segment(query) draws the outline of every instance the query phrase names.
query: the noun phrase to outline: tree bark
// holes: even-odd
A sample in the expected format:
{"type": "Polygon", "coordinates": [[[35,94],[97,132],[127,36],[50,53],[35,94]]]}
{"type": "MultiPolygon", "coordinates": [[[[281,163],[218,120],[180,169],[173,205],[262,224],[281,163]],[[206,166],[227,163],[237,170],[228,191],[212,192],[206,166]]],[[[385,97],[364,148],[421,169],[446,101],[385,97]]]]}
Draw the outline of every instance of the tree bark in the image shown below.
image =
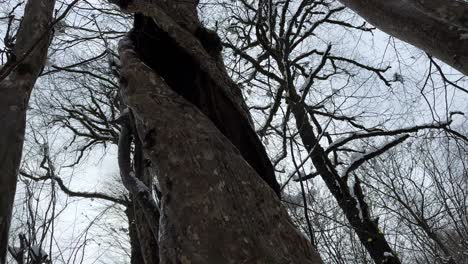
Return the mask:
{"type": "MultiPolygon", "coordinates": [[[[154,233],[154,230],[159,230],[159,215],[157,215],[158,219],[153,221],[144,215],[144,210],[139,203],[135,203],[135,224],[138,232],[138,236],[144,261],[143,264],[159,264],[159,254],[158,233],[154,233]]],[[[153,177],[150,173],[150,166],[149,168],[150,161],[145,159],[144,157],[141,140],[134,136],[135,145],[133,162],[134,166],[135,176],[150,189],[152,189],[153,183],[153,177]]],[[[132,132],[136,135],[137,131],[132,132]]],[[[137,130],[135,126],[133,130],[137,130]]]]}
{"type": "Polygon", "coordinates": [[[145,216],[142,209],[140,208],[141,206],[135,203],[135,211],[136,215],[135,224],[137,231],[140,247],[144,262],[140,262],[138,263],[151,264],[159,264],[159,247],[158,242],[155,237],[152,231],[151,225],[158,225],[158,222],[149,222],[145,216]]]}
{"type": "Polygon", "coordinates": [[[457,0],[433,0],[429,1],[417,0],[339,0],[346,6],[353,10],[369,22],[381,30],[393,36],[411,44],[421,49],[446,63],[466,75],[468,75],[468,2],[457,0]]]}
{"type": "Polygon", "coordinates": [[[221,43],[216,33],[204,28],[198,20],[195,0],[183,1],[173,5],[167,5],[162,1],[147,4],[148,0],[135,0],[133,1],[115,1],[128,12],[135,12],[135,24],[131,35],[137,53],[144,63],[148,65],[161,76],[174,91],[198,107],[239,150],[244,158],[257,172],[260,177],[280,196],[280,187],[275,177],[274,169],[263,146],[255,132],[252,124],[250,115],[237,85],[229,78],[221,58],[221,43]]]}
{"type": "Polygon", "coordinates": [[[51,35],[51,25],[55,0],[45,0],[39,1],[31,0],[26,3],[24,17],[17,34],[17,39],[11,60],[0,69],[0,122],[3,127],[0,131],[0,166],[1,170],[0,179],[0,263],[5,263],[8,243],[8,237],[18,172],[21,159],[24,138],[26,113],[30,95],[36,81],[45,63],[51,35]]]}
{"type": "Polygon", "coordinates": [[[139,137],[142,139],[145,152],[157,169],[162,195],[159,243],[161,263],[319,263],[323,263],[307,239],[295,228],[274,192],[258,176],[256,172],[244,159],[238,150],[199,109],[173,91],[159,75],[138,58],[132,42],[128,37],[120,41],[119,52],[122,64],[121,75],[122,96],[135,115],[139,137]]]}
{"type": "Polygon", "coordinates": [[[130,262],[132,264],[143,264],[141,263],[147,264],[144,261],[142,246],[141,246],[138,232],[138,228],[136,222],[136,218],[135,212],[134,203],[130,203],[125,210],[126,215],[128,220],[129,228],[129,236],[131,249],[130,262]]]}
{"type": "Polygon", "coordinates": [[[159,223],[153,223],[148,222],[147,218],[144,213],[144,211],[138,203],[134,202],[127,207],[125,211],[128,219],[129,225],[129,234],[131,249],[131,264],[159,264],[159,255],[158,244],[155,239],[151,225],[157,224],[159,223]]]}

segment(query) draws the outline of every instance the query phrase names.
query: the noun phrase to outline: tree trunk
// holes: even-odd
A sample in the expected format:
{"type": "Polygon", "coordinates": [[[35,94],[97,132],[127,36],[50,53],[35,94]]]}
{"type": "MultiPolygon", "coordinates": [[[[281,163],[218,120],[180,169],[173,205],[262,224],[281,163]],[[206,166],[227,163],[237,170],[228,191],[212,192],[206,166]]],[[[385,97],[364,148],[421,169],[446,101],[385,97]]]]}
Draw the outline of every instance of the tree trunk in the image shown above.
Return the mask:
{"type": "Polygon", "coordinates": [[[131,249],[131,264],[159,264],[159,255],[158,244],[154,237],[152,229],[150,225],[153,224],[159,224],[157,223],[150,223],[148,222],[143,210],[140,205],[136,202],[132,202],[125,210],[128,219],[129,225],[129,234],[131,249]]]}
{"type": "Polygon", "coordinates": [[[138,234],[138,228],[136,222],[136,217],[135,212],[134,203],[132,203],[128,205],[128,206],[125,210],[126,215],[128,220],[129,230],[129,236],[131,249],[130,259],[131,257],[130,263],[133,264],[142,264],[142,263],[146,264],[143,257],[142,248],[138,234]]]}
{"type": "Polygon", "coordinates": [[[172,89],[199,108],[239,150],[244,158],[257,172],[260,177],[280,196],[280,187],[275,177],[274,169],[263,146],[253,128],[250,115],[237,85],[229,78],[221,58],[221,42],[216,33],[206,29],[199,23],[196,11],[196,1],[190,0],[167,6],[162,2],[147,4],[148,0],[135,0],[125,5],[119,3],[126,11],[135,13],[135,24],[131,37],[135,44],[136,51],[141,59],[161,76],[172,89]]]}
{"type": "Polygon", "coordinates": [[[137,125],[137,129],[147,155],[157,167],[162,196],[159,243],[161,263],[315,263],[323,263],[307,239],[297,231],[275,194],[257,175],[256,171],[246,162],[238,150],[216,127],[204,114],[189,102],[174,92],[158,74],[137,58],[132,41],[126,37],[120,42],[119,51],[122,63],[121,76],[121,87],[124,100],[134,113],[137,125]]]}
{"type": "MultiPolygon", "coordinates": [[[[143,264],[159,264],[159,256],[158,233],[154,233],[154,230],[159,230],[159,218],[155,221],[145,216],[144,209],[140,203],[134,203],[135,215],[135,224],[138,232],[138,236],[144,261],[143,264]]],[[[135,174],[136,177],[151,190],[153,185],[153,177],[150,173],[150,169],[147,164],[150,164],[150,161],[145,159],[143,155],[142,143],[135,136],[135,146],[134,153],[135,153],[133,161],[135,174]]],[[[135,130],[133,134],[138,134],[135,130]]]]}
{"type": "Polygon", "coordinates": [[[401,264],[400,260],[391,248],[384,235],[379,229],[377,221],[371,219],[360,183],[357,177],[354,186],[349,187],[347,177],[340,177],[327,155],[319,143],[312,126],[308,119],[307,112],[300,100],[300,96],[290,89],[291,94],[288,103],[295,118],[296,123],[300,136],[305,148],[311,156],[312,163],[332,194],[356,233],[359,239],[366,249],[369,254],[376,264],[386,263],[387,264],[401,264]]]}
{"type": "Polygon", "coordinates": [[[155,237],[152,231],[151,225],[158,225],[158,222],[154,223],[148,222],[142,210],[138,204],[135,204],[135,211],[136,215],[135,224],[137,230],[140,247],[144,262],[138,262],[141,264],[159,264],[159,247],[158,242],[155,237]]]}
{"type": "Polygon", "coordinates": [[[0,132],[0,166],[1,170],[0,181],[0,263],[5,263],[8,241],[9,228],[16,187],[17,178],[22,152],[24,138],[26,113],[30,95],[34,85],[45,63],[51,35],[51,25],[55,0],[43,0],[39,1],[31,0],[26,4],[24,17],[17,34],[17,39],[11,59],[0,69],[0,122],[3,126],[0,132]]]}
{"type": "Polygon", "coordinates": [[[383,31],[389,34],[413,45],[421,49],[446,63],[466,75],[468,75],[468,2],[457,0],[432,0],[428,1],[418,0],[339,0],[345,5],[356,12],[366,20],[383,31]]]}
{"type": "Polygon", "coordinates": [[[114,1],[127,11],[136,13],[135,26],[129,37],[122,40],[119,49],[122,64],[121,75],[121,91],[124,101],[133,113],[137,126],[138,138],[142,141],[145,154],[156,168],[161,190],[161,215],[159,237],[160,263],[322,263],[320,257],[307,239],[295,228],[274,192],[279,195],[279,186],[274,177],[273,169],[264,149],[253,130],[250,117],[238,88],[228,76],[221,59],[221,45],[217,35],[202,27],[196,15],[196,1],[177,2],[169,5],[141,0],[128,1],[114,1]]]}

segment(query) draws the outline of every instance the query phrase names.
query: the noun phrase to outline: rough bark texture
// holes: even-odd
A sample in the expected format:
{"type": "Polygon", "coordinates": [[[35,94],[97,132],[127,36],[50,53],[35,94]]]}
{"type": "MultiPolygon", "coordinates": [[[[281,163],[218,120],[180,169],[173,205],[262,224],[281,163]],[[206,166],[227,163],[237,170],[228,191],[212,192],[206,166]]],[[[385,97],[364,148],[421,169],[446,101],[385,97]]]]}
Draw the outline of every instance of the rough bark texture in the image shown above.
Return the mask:
{"type": "MultiPolygon", "coordinates": [[[[159,264],[159,256],[158,233],[153,233],[153,230],[159,230],[159,213],[157,216],[158,218],[154,221],[145,216],[144,211],[140,204],[136,203],[134,208],[135,210],[135,224],[137,229],[140,246],[144,261],[144,264],[159,264]]],[[[142,144],[138,137],[134,137],[135,142],[134,159],[134,166],[135,176],[150,189],[153,184],[153,177],[150,173],[150,168],[146,166],[151,162],[144,159],[142,144]]],[[[133,134],[138,134],[135,130],[133,134]]]]}
{"type": "Polygon", "coordinates": [[[129,234],[131,249],[131,264],[159,264],[159,255],[158,244],[153,234],[152,230],[151,225],[156,223],[150,223],[148,222],[143,210],[140,205],[136,203],[132,203],[127,207],[126,212],[129,223],[129,234]]]}
{"type": "Polygon", "coordinates": [[[238,149],[246,160],[280,197],[280,187],[275,177],[274,169],[263,146],[253,128],[250,116],[239,89],[235,83],[229,78],[221,58],[221,43],[217,35],[201,26],[196,15],[194,1],[184,1],[168,8],[162,0],[156,3],[144,4],[149,1],[128,1],[124,4],[120,3],[122,7],[126,7],[127,11],[136,12],[135,23],[131,36],[139,57],[165,80],[172,89],[199,108],[238,149]]]}
{"type": "Polygon", "coordinates": [[[160,229],[160,263],[322,263],[320,258],[307,239],[297,231],[275,194],[248,164],[237,149],[199,109],[173,91],[157,73],[137,58],[131,39],[122,40],[119,49],[122,63],[121,82],[123,98],[135,115],[139,136],[142,140],[145,151],[152,162],[157,166],[162,195],[160,229]]]}
{"type": "Polygon", "coordinates": [[[32,89],[45,63],[51,32],[50,28],[55,0],[43,0],[39,1],[31,0],[26,4],[24,18],[17,34],[17,39],[14,51],[14,56],[0,71],[0,114],[0,122],[3,126],[0,132],[0,166],[1,170],[0,179],[0,263],[5,263],[8,241],[8,236],[12,210],[16,188],[17,177],[22,153],[22,148],[24,139],[26,111],[32,89]]]}
{"type": "Polygon", "coordinates": [[[345,5],[353,10],[369,22],[383,31],[415,46],[423,50],[450,65],[464,74],[468,76],[468,2],[456,0],[432,0],[428,1],[416,0],[339,0],[345,5]]]}
{"type": "Polygon", "coordinates": [[[155,237],[152,231],[151,225],[158,225],[158,222],[149,222],[145,216],[142,210],[138,204],[135,204],[135,211],[136,215],[135,224],[137,230],[140,247],[141,252],[144,260],[144,262],[140,262],[140,264],[159,264],[159,247],[158,242],[155,237]]]}
{"type": "MultiPolygon", "coordinates": [[[[275,177],[274,169],[262,144],[248,120],[233,103],[231,98],[226,95],[207,73],[200,69],[199,64],[165,32],[159,28],[152,18],[141,15],[135,15],[135,27],[131,35],[136,45],[136,51],[141,59],[161,76],[172,89],[199,108],[238,149],[246,160],[257,172],[279,195],[280,189],[275,177]]],[[[196,32],[196,36],[208,53],[215,54],[221,52],[221,43],[216,34],[200,27],[196,32]]]]}

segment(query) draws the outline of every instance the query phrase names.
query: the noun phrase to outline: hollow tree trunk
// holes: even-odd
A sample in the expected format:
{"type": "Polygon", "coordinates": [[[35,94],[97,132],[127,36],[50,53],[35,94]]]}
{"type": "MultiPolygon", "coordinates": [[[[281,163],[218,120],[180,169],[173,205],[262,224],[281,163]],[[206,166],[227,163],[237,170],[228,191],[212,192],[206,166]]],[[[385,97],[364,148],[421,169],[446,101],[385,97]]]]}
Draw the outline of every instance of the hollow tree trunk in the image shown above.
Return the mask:
{"type": "Polygon", "coordinates": [[[345,5],[356,12],[366,20],[383,31],[389,34],[413,45],[423,50],[441,60],[468,76],[468,2],[460,0],[432,0],[428,1],[416,0],[339,0],[345,5]]]}
{"type": "Polygon", "coordinates": [[[137,124],[138,136],[142,141],[146,155],[157,168],[162,197],[159,242],[161,263],[322,263],[320,257],[307,239],[296,230],[277,197],[279,190],[271,164],[251,125],[251,120],[239,90],[226,73],[220,54],[221,48],[219,39],[215,33],[203,28],[196,17],[196,1],[171,2],[168,6],[162,1],[135,0],[131,1],[113,1],[129,12],[137,13],[134,28],[129,37],[121,41],[119,49],[122,64],[121,75],[121,91],[125,102],[133,113],[137,124]]]}
{"type": "Polygon", "coordinates": [[[147,0],[136,0],[132,1],[115,1],[127,11],[135,13],[135,24],[131,36],[135,44],[136,51],[141,59],[161,76],[174,91],[198,107],[239,150],[244,158],[256,171],[261,178],[280,196],[280,187],[275,177],[274,169],[263,146],[253,128],[250,115],[237,85],[229,78],[221,58],[221,42],[216,33],[204,28],[197,19],[195,0],[190,0],[167,5],[162,0],[152,4],[147,0]]]}
{"type": "Polygon", "coordinates": [[[0,70],[0,122],[3,126],[0,132],[0,244],[0,263],[5,263],[8,241],[8,236],[12,210],[16,188],[17,176],[21,158],[24,138],[26,112],[31,92],[45,62],[51,34],[51,24],[55,0],[31,0],[26,3],[24,17],[17,34],[17,38],[12,57],[0,70]]]}
{"type": "Polygon", "coordinates": [[[122,64],[121,75],[121,86],[123,99],[135,116],[139,136],[143,141],[145,153],[157,167],[162,196],[159,243],[161,263],[322,263],[320,258],[307,239],[297,231],[275,194],[244,159],[240,152],[200,110],[182,97],[176,94],[158,74],[140,60],[134,50],[133,43],[128,37],[120,41],[119,52],[122,64]]]}

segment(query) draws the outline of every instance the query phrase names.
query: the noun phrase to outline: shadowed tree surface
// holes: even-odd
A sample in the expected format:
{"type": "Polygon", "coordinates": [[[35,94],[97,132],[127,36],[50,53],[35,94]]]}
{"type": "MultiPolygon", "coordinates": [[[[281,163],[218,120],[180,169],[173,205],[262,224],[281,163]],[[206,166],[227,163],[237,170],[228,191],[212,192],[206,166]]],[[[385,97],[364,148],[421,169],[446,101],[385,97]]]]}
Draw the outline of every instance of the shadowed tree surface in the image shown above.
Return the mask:
{"type": "Polygon", "coordinates": [[[32,0],[27,2],[22,22],[17,34],[17,38],[7,62],[0,70],[0,122],[4,127],[0,131],[0,257],[0,263],[5,263],[8,241],[9,229],[22,151],[24,139],[26,120],[26,113],[31,92],[38,77],[45,64],[52,31],[52,17],[55,0],[36,1],[32,0]]]}
{"type": "Polygon", "coordinates": [[[159,242],[161,263],[322,263],[320,258],[308,240],[297,231],[272,189],[280,191],[269,163],[270,183],[264,175],[264,165],[268,158],[249,121],[249,116],[237,87],[228,77],[220,59],[220,44],[215,33],[203,29],[196,16],[196,3],[188,1],[166,7],[162,4],[136,1],[123,8],[138,13],[135,22],[135,27],[128,38],[121,40],[119,50],[122,64],[120,80],[122,97],[134,115],[138,134],[146,154],[156,168],[162,196],[159,242]],[[250,137],[253,143],[243,147],[250,137]],[[207,37],[217,42],[207,44],[207,37]],[[149,43],[158,45],[156,51],[149,43]],[[162,56],[162,51],[166,52],[167,60],[162,56]],[[237,135],[251,131],[247,136],[237,135]]]}
{"type": "Polygon", "coordinates": [[[137,59],[130,40],[125,39],[121,42],[119,50],[122,61],[123,98],[135,114],[139,136],[146,139],[143,142],[145,151],[151,160],[157,166],[162,195],[160,229],[160,251],[161,263],[321,263],[320,259],[308,240],[297,231],[274,194],[245,161],[237,150],[201,112],[188,102],[173,92],[163,79],[137,59]]]}
{"type": "Polygon", "coordinates": [[[433,0],[429,1],[419,0],[396,0],[392,1],[382,0],[339,0],[344,4],[353,10],[365,19],[383,31],[391,35],[409,43],[419,48],[436,57],[466,75],[468,75],[468,2],[461,0],[433,0]]]}

